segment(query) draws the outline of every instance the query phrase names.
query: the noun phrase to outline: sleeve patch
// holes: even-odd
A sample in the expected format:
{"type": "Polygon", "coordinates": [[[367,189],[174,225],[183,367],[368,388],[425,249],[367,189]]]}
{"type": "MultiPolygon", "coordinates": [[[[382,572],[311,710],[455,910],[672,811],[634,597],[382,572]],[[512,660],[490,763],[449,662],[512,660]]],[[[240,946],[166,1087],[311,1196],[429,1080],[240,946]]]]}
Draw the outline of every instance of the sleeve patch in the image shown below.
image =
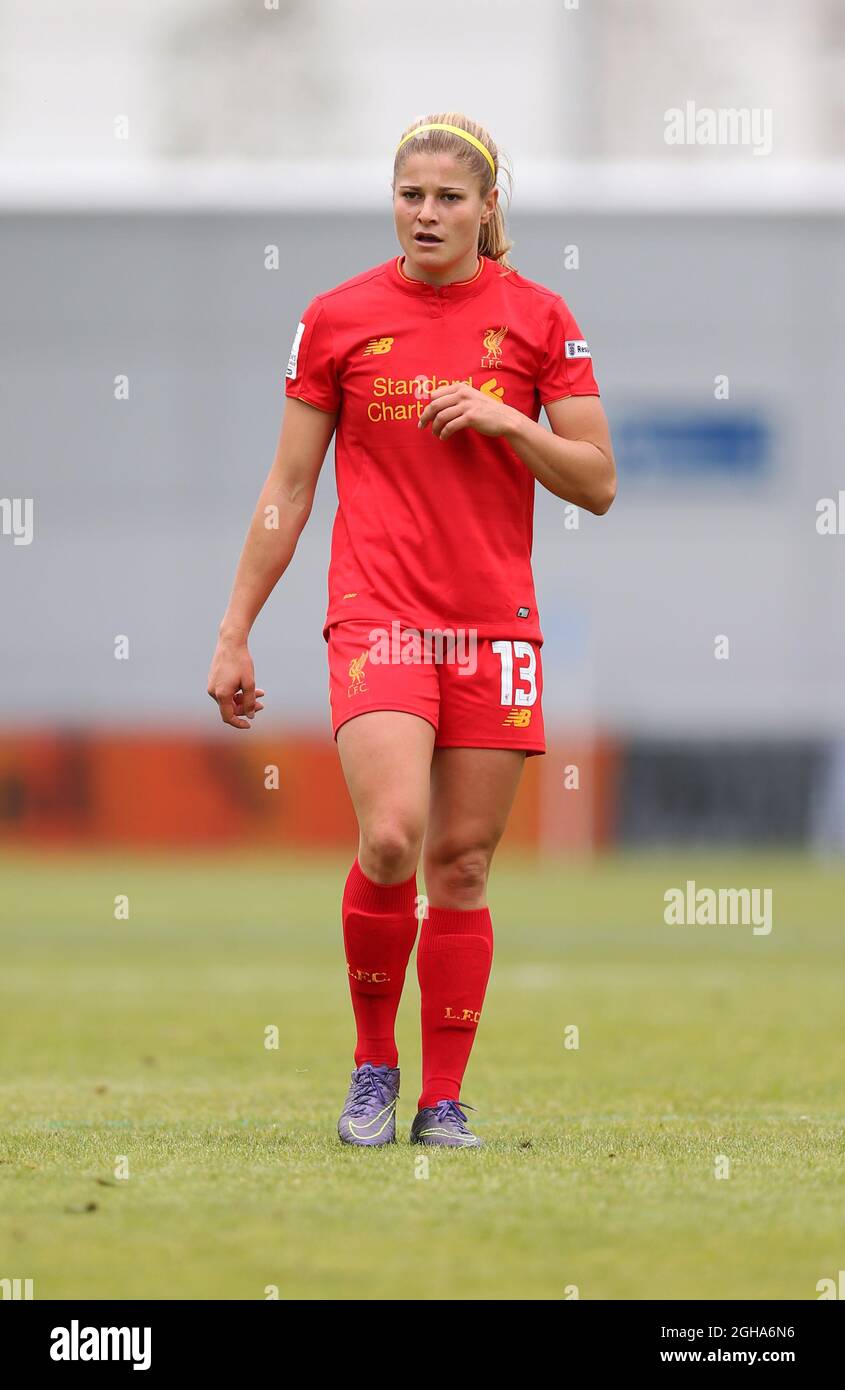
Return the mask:
{"type": "Polygon", "coordinates": [[[565,340],[565,355],[566,359],[586,358],[591,358],[591,355],[588,344],[585,340],[565,340]]]}
{"type": "Polygon", "coordinates": [[[295,378],[297,373],[298,355],[301,342],[305,327],[305,323],[300,320],[292,345],[286,372],[286,378],[295,378]]]}

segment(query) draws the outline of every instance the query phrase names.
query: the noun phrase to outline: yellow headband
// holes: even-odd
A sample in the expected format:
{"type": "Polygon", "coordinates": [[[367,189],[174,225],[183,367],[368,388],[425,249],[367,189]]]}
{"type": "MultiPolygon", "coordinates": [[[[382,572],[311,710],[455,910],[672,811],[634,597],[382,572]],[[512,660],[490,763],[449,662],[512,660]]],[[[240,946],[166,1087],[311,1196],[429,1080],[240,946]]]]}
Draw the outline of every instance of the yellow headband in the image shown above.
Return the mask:
{"type": "Polygon", "coordinates": [[[490,152],[483,143],[470,133],[457,126],[443,123],[430,123],[418,126],[401,139],[397,151],[402,148],[406,141],[427,130],[445,130],[457,135],[469,142],[483,154],[489,164],[495,180],[496,174],[496,168],[490,152]]]}

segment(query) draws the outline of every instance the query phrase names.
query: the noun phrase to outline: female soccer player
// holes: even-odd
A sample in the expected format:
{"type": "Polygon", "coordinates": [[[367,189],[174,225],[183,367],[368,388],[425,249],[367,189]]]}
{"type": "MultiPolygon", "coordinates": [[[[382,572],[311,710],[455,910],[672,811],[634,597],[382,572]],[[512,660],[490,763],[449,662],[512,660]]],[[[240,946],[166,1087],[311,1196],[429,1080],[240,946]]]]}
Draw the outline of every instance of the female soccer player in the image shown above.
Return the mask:
{"type": "Polygon", "coordinates": [[[492,959],[493,937],[486,887],[491,858],[505,827],[526,756],[544,753],[540,628],[530,559],[535,478],[555,496],[601,515],[615,496],[615,464],[587,344],[561,295],[522,276],[508,261],[509,243],[498,199],[498,152],[488,132],[459,112],[427,116],[404,131],[394,158],[393,213],[401,254],[313,298],[295,332],[286,374],[286,405],[276,457],[257,504],[220,632],[207,686],[225,722],[244,730],[262,706],[247,642],[254,619],[290,562],[311,510],[317,479],[334,431],[339,505],[333,528],[326,621],[333,733],[359,826],[359,847],[341,898],[345,956],[357,1034],[351,1085],[337,1128],[343,1142],[370,1147],[394,1141],[400,1074],[393,1026],[418,927],[416,870],[422,853],[426,889],[417,955],[422,1031],[422,1086],[410,1141],[430,1145],[478,1147],[460,1102],[461,1085],[480,1018],[492,959]],[[542,404],[552,431],[537,422],[542,404]]]}

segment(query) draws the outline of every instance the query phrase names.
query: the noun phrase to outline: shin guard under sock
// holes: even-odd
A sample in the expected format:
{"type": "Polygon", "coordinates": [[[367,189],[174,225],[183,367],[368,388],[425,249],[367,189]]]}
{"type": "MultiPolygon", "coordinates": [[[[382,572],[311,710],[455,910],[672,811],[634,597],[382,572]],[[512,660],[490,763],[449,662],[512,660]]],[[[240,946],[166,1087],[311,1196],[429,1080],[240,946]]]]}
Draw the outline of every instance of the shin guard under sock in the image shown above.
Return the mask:
{"type": "Polygon", "coordinates": [[[422,1053],[423,1077],[419,1108],[433,1106],[441,1099],[459,1099],[461,1085],[477,1029],[492,963],[493,949],[492,924],[488,908],[464,910],[430,907],[422,925],[417,955],[417,970],[421,993],[422,1053]]]}
{"type": "Polygon", "coordinates": [[[356,857],[344,889],[342,908],[343,932],[348,975],[357,1030],[357,1043],[354,1056],[356,1068],[366,1063],[396,1067],[398,1059],[394,1028],[408,961],[415,941],[418,927],[416,912],[416,875],[399,884],[382,885],[365,876],[356,857]]]}

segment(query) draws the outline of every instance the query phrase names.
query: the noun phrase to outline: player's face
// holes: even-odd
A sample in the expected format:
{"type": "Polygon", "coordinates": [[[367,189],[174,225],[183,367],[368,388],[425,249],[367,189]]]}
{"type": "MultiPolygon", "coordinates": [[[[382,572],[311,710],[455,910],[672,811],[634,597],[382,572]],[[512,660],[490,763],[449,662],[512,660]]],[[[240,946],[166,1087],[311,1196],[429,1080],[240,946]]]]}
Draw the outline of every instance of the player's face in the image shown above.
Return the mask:
{"type": "Polygon", "coordinates": [[[465,269],[467,277],[472,275],[476,265],[479,228],[482,219],[491,216],[498,195],[496,189],[482,202],[478,180],[463,163],[446,154],[420,154],[409,155],[400,171],[394,189],[394,214],[397,236],[411,268],[422,274],[442,274],[458,268],[465,269]]]}

